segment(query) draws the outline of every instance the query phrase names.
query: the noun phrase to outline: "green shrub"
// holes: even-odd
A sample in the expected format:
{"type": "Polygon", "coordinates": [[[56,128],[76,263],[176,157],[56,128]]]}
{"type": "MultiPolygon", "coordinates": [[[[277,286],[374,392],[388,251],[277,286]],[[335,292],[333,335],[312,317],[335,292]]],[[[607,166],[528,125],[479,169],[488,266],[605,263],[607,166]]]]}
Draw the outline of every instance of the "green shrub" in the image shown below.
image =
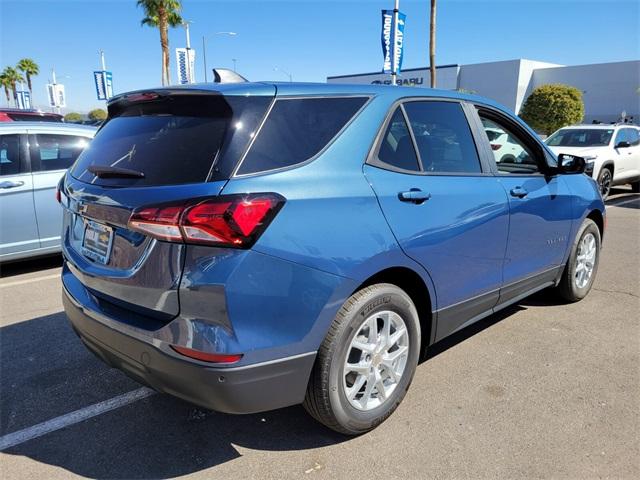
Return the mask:
{"type": "Polygon", "coordinates": [[[584,105],[581,91],[574,87],[561,84],[547,84],[534,89],[522,106],[520,117],[535,130],[548,135],[562,127],[580,122],[584,116],[584,105]]]}
{"type": "Polygon", "coordinates": [[[76,112],[68,112],[64,117],[65,122],[72,123],[77,123],[82,122],[83,118],[81,114],[76,112]]]}
{"type": "Polygon", "coordinates": [[[106,119],[107,117],[107,113],[104,109],[98,108],[90,111],[89,111],[88,115],[89,119],[94,120],[98,120],[102,121],[106,119]]]}

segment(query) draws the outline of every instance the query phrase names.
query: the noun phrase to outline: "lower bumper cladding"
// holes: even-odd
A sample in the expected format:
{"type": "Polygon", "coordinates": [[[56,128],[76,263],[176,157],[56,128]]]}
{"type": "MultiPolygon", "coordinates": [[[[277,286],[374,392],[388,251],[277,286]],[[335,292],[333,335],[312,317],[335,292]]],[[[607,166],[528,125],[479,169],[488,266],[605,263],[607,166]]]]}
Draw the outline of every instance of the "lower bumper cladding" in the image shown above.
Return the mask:
{"type": "Polygon", "coordinates": [[[244,414],[272,410],[301,403],[304,399],[308,379],[317,353],[312,352],[262,363],[236,367],[229,366],[217,367],[197,364],[168,355],[153,345],[115,330],[93,318],[63,289],[63,302],[66,313],[73,328],[88,349],[110,366],[120,369],[135,380],[160,392],[167,393],[205,408],[232,414],[244,414]]]}

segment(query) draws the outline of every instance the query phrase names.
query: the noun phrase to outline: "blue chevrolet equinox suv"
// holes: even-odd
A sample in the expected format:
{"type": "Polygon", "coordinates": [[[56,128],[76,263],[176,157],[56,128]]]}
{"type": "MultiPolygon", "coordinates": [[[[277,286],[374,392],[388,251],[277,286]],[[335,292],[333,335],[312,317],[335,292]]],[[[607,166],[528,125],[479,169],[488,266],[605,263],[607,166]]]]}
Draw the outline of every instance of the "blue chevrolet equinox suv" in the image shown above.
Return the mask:
{"type": "Polygon", "coordinates": [[[596,276],[606,211],[595,181],[583,174],[585,160],[575,156],[555,156],[522,121],[490,100],[449,91],[369,85],[245,83],[195,85],[130,92],[110,100],[107,121],[59,184],[58,198],[63,208],[63,302],[72,327],[90,351],[143,384],[212,410],[237,414],[263,411],[301,403],[315,419],[344,434],[362,434],[380,424],[401,402],[427,346],[539,290],[550,287],[567,301],[578,301],[588,294],[596,276]],[[508,160],[495,156],[491,138],[507,133],[519,152],[508,160]]]}

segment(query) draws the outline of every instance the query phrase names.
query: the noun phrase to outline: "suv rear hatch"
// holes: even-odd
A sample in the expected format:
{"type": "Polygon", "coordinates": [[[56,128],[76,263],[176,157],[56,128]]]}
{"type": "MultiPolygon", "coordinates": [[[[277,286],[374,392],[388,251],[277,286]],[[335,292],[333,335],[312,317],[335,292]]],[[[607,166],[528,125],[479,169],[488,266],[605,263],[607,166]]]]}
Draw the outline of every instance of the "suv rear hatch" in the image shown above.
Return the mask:
{"type": "MultiPolygon", "coordinates": [[[[63,251],[66,259],[65,274],[72,274],[81,282],[99,308],[112,316],[130,320],[134,311],[140,315],[138,326],[150,329],[159,328],[179,313],[178,290],[186,245],[160,241],[131,226],[130,220],[133,213],[163,204],[179,205],[219,195],[261,123],[275,95],[275,86],[254,85],[225,92],[181,88],[134,92],[114,98],[109,104],[109,116],[91,143],[67,174],[60,189],[60,201],[65,209],[63,231],[63,251]]],[[[170,209],[156,210],[163,216],[170,209]]]]}

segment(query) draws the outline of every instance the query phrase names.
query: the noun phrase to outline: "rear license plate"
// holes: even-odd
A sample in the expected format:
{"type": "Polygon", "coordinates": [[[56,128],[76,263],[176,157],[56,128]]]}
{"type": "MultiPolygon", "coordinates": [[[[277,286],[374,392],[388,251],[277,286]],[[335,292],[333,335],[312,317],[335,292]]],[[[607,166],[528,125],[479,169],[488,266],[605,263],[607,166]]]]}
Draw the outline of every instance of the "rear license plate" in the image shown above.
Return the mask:
{"type": "Polygon", "coordinates": [[[99,263],[104,264],[108,263],[112,245],[113,231],[111,227],[92,221],[86,221],[82,246],[82,253],[87,257],[99,263]]]}

